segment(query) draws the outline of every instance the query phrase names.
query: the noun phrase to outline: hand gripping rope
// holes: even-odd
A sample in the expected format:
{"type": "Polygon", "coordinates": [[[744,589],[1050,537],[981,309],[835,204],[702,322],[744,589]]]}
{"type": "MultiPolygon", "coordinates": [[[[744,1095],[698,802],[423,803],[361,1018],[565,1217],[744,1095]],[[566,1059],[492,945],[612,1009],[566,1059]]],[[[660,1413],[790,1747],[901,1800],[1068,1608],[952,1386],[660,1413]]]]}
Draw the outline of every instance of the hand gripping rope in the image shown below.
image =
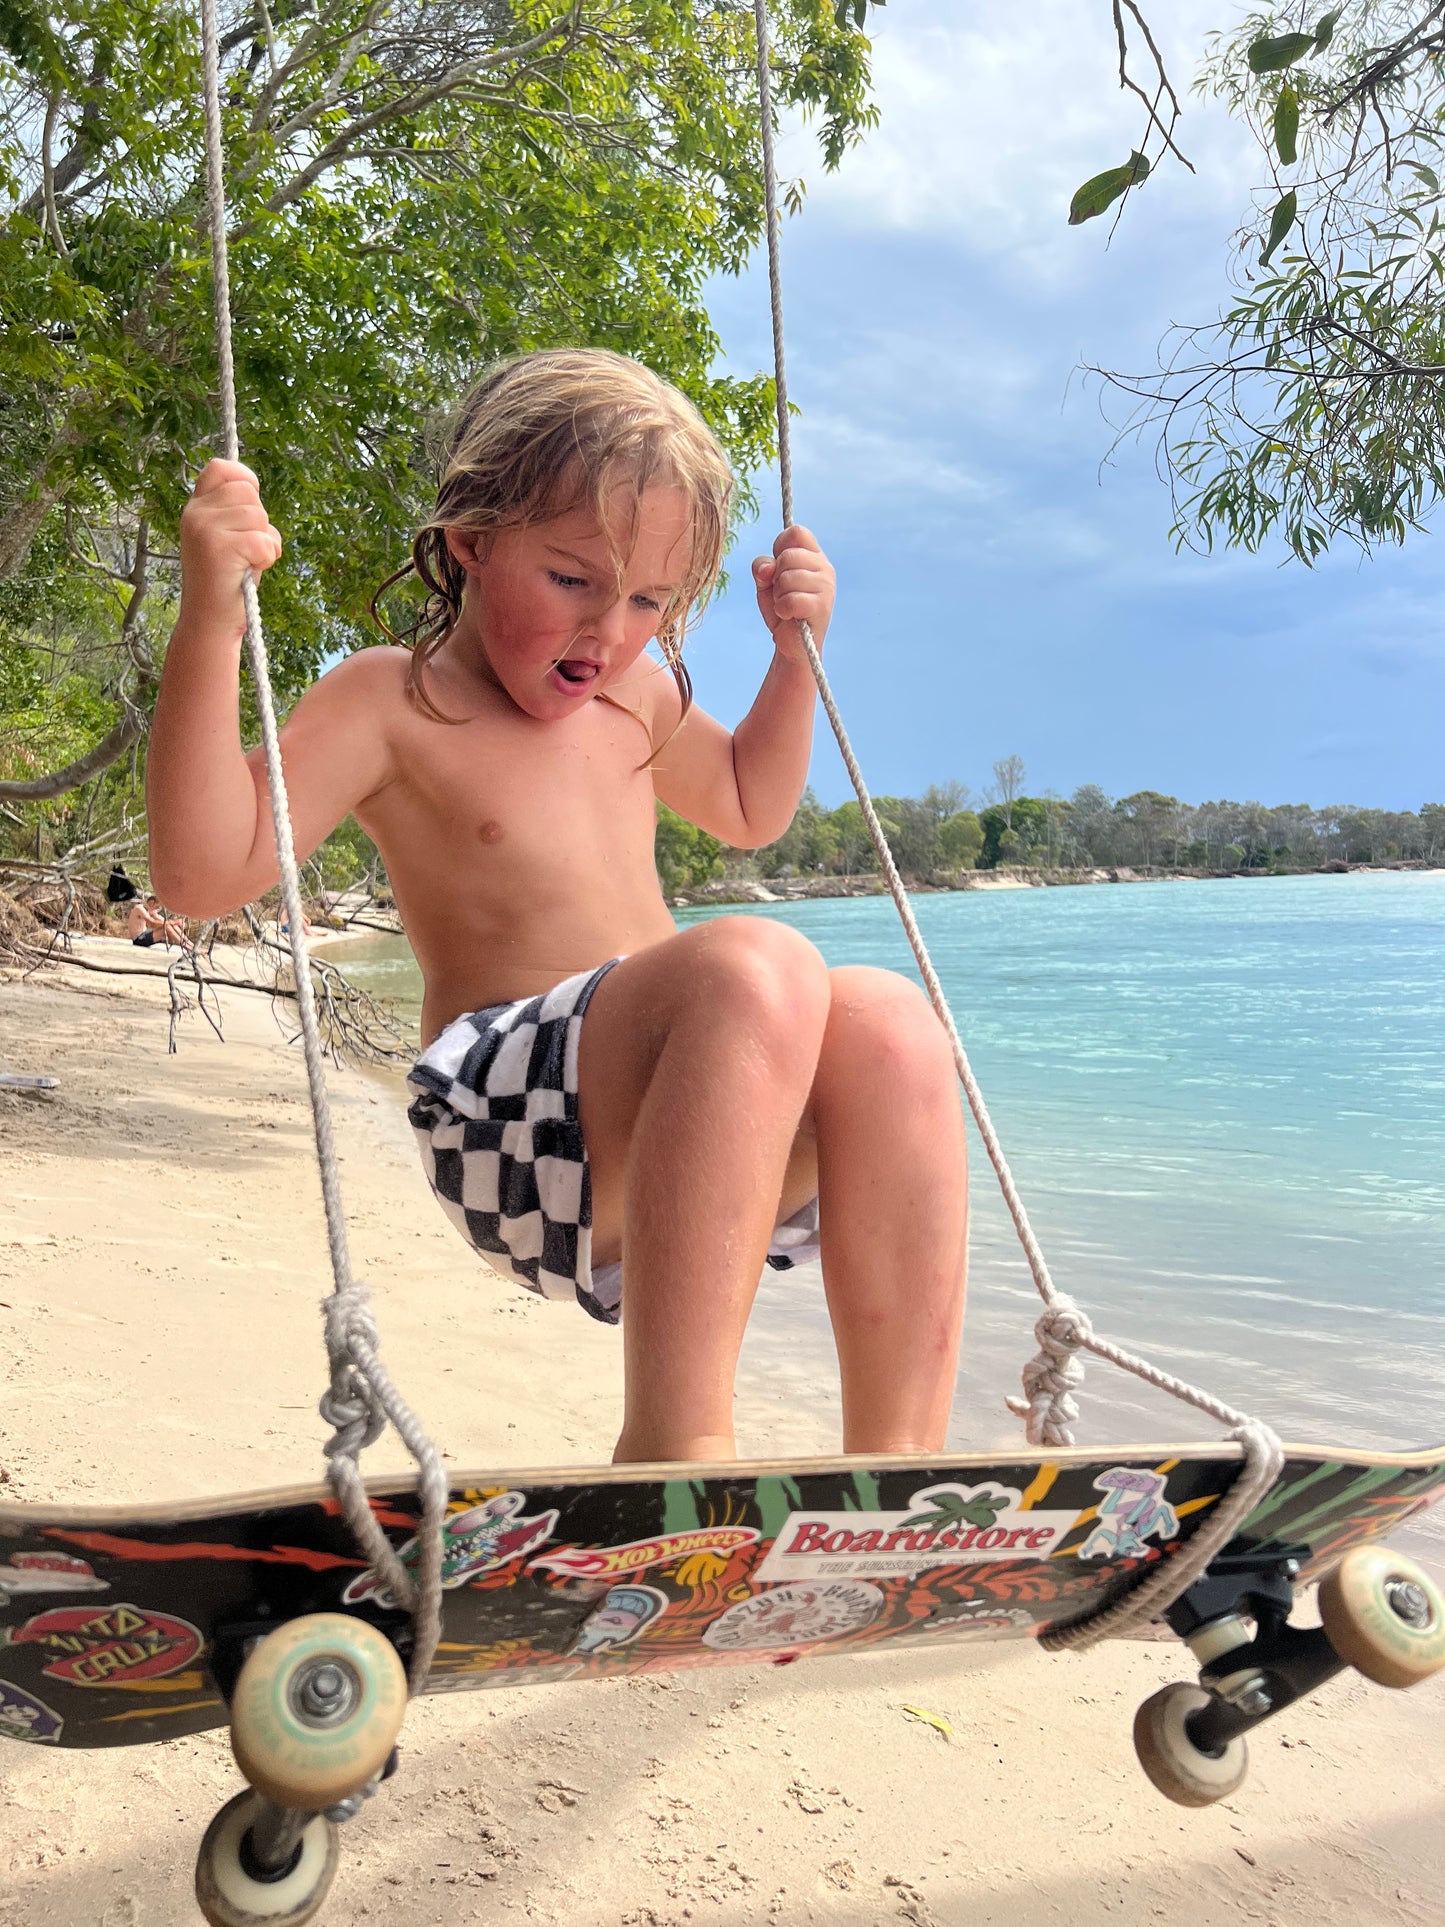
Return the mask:
{"type": "MultiPolygon", "coordinates": [[[[819,693],[856,793],[874,849],[934,1009],[949,1038],[957,1072],[1045,1309],[1034,1329],[1041,1350],[1023,1369],[1024,1397],[1009,1397],[1008,1408],[1026,1421],[1030,1444],[1072,1445],[1071,1423],[1078,1415],[1073,1393],[1085,1376],[1077,1352],[1087,1350],[1209,1414],[1226,1427],[1242,1449],[1243,1465],[1233,1484],[1186,1546],[1156,1567],[1150,1577],[1112,1605],[1043,1637],[1045,1647],[1086,1646],[1156,1615],[1182,1593],[1233,1536],[1277,1478],[1284,1452],[1271,1428],[1096,1335],[1085,1312],[1055,1286],[990,1117],[868,791],[808,624],[798,625],[819,693]]],[[[783,525],[794,522],[792,472],[783,326],[774,123],[768,50],[770,38],[767,0],[754,0],[783,525]]]]}
{"type": "MultiPolygon", "coordinates": [[[[441,1457],[382,1366],[367,1285],[352,1275],[309,963],[290,815],[256,586],[248,571],[243,583],[247,647],[256,693],[268,775],[282,898],[286,911],[334,1284],[323,1310],[332,1381],[319,1406],[334,1435],[327,1444],[328,1476],[351,1530],[395,1598],[412,1613],[414,1630],[409,1676],[412,1693],[422,1690],[440,1634],[442,1528],[449,1488],[441,1457]],[[360,1451],[379,1437],[390,1419],[418,1466],[421,1511],[416,1579],[402,1565],[370,1509],[358,1463],[360,1451]]],[[[229,288],[216,0],[201,0],[207,175],[224,453],[231,462],[239,459],[229,288]]]]}

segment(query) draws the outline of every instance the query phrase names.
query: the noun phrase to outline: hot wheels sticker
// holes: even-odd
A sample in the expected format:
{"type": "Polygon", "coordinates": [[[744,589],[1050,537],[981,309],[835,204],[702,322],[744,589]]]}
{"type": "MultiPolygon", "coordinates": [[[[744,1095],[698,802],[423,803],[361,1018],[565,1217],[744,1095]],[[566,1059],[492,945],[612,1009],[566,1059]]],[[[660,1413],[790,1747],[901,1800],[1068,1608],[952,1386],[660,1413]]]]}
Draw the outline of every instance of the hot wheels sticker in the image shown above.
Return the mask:
{"type": "Polygon", "coordinates": [[[1166,1475],[1138,1468],[1116,1467],[1101,1473],[1092,1483],[1104,1495],[1097,1508],[1098,1522],[1078,1551],[1079,1558],[1142,1556],[1148,1551],[1145,1542],[1151,1535],[1165,1542],[1177,1536],[1180,1524],[1176,1513],[1165,1497],[1166,1475]]]}
{"type": "Polygon", "coordinates": [[[7,1739],[43,1743],[58,1743],[63,1727],[63,1718],[27,1691],[5,1680],[0,1680],[0,1736],[7,1739]]]}
{"type": "Polygon", "coordinates": [[[53,1656],[42,1668],[44,1675],[78,1686],[105,1687],[161,1677],[182,1669],[197,1657],[204,1643],[200,1631],[187,1621],[126,1603],[98,1610],[82,1607],[55,1609],[32,1618],[8,1636],[10,1645],[37,1644],[53,1656]]]}
{"type": "MultiPolygon", "coordinates": [[[[545,1543],[555,1528],[559,1514],[554,1508],[538,1515],[520,1516],[528,1495],[519,1491],[507,1491],[448,1515],[443,1524],[442,1581],[444,1588],[453,1589],[486,1572],[490,1572],[545,1543]]],[[[375,1569],[368,1568],[348,1585],[342,1595],[343,1603],[352,1604],[370,1600],[389,1606],[397,1603],[375,1569]]],[[[414,1535],[398,1549],[398,1558],[409,1571],[417,1569],[419,1541],[414,1535]]]]}
{"type": "Polygon", "coordinates": [[[866,1582],[842,1580],[826,1583],[781,1585],[732,1605],[702,1633],[703,1644],[717,1651],[748,1651],[800,1646],[843,1636],[869,1626],[884,1607],[884,1594],[866,1582]]]}
{"type": "Polygon", "coordinates": [[[703,1552],[729,1553],[758,1541],[761,1535],[757,1528],[719,1525],[665,1534],[608,1548],[565,1547],[534,1560],[533,1569],[549,1569],[571,1577],[620,1578],[653,1567],[674,1563],[703,1552]]]}
{"type": "Polygon", "coordinates": [[[1063,1539],[1077,1517],[1077,1511],[1023,1509],[1021,1491],[987,1482],[973,1488],[947,1482],[915,1492],[908,1509],[890,1512],[792,1512],[757,1571],[756,1579],[915,1576],[937,1567],[1027,1556],[1045,1560],[1063,1539]]]}
{"type": "Polygon", "coordinates": [[[88,1562],[80,1558],[53,1551],[24,1551],[13,1554],[8,1562],[0,1565],[0,1605],[5,1605],[13,1596],[41,1593],[84,1593],[108,1590],[108,1582],[97,1578],[88,1562]]]}
{"type": "Polygon", "coordinates": [[[656,1588],[648,1585],[621,1585],[612,1587],[581,1627],[572,1650],[575,1655],[585,1655],[614,1649],[630,1643],[667,1608],[667,1596],[656,1588]]]}

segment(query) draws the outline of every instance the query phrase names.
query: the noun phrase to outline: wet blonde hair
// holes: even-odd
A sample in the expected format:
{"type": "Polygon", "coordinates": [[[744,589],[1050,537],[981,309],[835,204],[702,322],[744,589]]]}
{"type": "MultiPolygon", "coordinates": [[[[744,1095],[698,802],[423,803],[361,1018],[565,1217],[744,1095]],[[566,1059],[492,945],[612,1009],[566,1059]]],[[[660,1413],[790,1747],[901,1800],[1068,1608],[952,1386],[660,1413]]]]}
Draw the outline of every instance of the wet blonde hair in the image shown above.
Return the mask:
{"type": "MultiPolygon", "coordinates": [[[[733,481],[723,452],[695,406],[680,392],[637,362],[608,350],[560,349],[525,354],[496,364],[463,402],[451,425],[434,511],[414,539],[411,562],[378,588],[371,610],[388,634],[412,649],[407,688],[418,704],[437,720],[454,721],[438,709],[424,685],[427,662],[449,635],[461,612],[467,574],[447,547],[446,530],[461,529],[487,536],[556,519],[577,509],[590,508],[604,530],[612,523],[619,489],[631,494],[633,526],[642,493],[651,484],[680,487],[690,503],[692,544],[682,581],[660,619],[656,638],[680,692],[683,718],[693,702],[691,680],[681,655],[686,633],[716,584],[726,540],[733,481]],[[400,636],[388,629],[377,604],[386,591],[414,571],[428,594],[415,622],[400,636]]],[[[614,547],[612,558],[620,589],[626,556],[614,547]]]]}

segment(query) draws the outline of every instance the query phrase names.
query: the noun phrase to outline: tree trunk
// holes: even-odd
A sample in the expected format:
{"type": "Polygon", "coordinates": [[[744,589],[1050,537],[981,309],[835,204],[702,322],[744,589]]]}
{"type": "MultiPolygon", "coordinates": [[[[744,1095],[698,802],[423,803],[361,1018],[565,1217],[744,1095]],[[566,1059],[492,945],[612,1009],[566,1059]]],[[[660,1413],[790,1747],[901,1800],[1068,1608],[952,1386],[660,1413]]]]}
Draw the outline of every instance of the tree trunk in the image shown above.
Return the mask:
{"type": "Polygon", "coordinates": [[[33,540],[49,510],[59,498],[59,489],[47,485],[35,496],[19,502],[0,519],[0,583],[18,573],[23,565],[33,540]]]}
{"type": "Polygon", "coordinates": [[[121,719],[111,731],[81,757],[65,767],[38,778],[22,781],[0,781],[0,800],[41,801],[61,795],[80,786],[121,759],[144,734],[148,720],[144,711],[128,704],[121,719]]]}

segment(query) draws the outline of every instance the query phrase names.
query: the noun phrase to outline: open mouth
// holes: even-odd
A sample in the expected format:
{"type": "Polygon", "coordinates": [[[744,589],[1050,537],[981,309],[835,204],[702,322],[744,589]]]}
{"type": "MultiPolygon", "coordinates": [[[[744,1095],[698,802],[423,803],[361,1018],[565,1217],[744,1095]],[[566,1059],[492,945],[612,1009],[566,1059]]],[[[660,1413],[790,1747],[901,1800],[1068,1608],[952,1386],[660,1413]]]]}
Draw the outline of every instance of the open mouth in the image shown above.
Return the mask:
{"type": "Polygon", "coordinates": [[[585,688],[595,681],[600,671],[600,665],[588,659],[568,658],[555,663],[554,672],[567,686],[578,689],[585,688]]]}

